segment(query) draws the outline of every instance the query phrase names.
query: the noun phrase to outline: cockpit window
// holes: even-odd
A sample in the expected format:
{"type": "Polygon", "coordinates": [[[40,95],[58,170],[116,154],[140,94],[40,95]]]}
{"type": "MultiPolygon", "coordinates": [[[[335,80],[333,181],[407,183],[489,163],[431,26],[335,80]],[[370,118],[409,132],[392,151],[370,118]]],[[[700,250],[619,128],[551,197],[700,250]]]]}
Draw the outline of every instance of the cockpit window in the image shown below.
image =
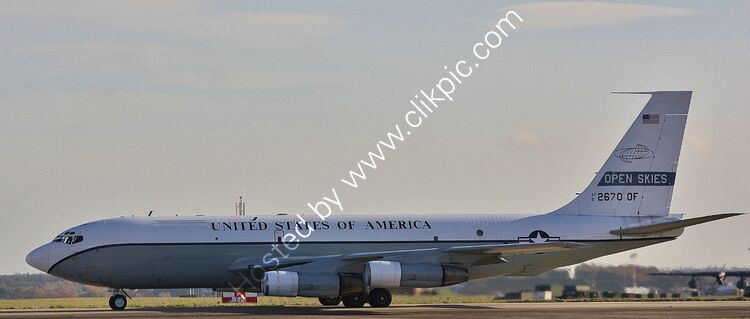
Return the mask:
{"type": "Polygon", "coordinates": [[[67,244],[75,244],[83,241],[83,239],[84,239],[82,235],[72,235],[76,233],[72,232],[66,232],[65,234],[61,235],[55,237],[52,242],[59,242],[67,244]]]}

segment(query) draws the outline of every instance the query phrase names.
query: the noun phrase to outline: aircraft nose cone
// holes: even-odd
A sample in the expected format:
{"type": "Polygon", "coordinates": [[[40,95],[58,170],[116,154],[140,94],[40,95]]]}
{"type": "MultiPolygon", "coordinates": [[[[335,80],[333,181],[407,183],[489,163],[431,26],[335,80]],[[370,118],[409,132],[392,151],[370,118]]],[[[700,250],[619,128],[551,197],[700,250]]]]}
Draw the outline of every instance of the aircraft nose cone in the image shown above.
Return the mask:
{"type": "Polygon", "coordinates": [[[46,273],[51,266],[50,261],[50,250],[48,244],[47,244],[35,249],[28,254],[25,259],[28,264],[33,267],[46,273]]]}

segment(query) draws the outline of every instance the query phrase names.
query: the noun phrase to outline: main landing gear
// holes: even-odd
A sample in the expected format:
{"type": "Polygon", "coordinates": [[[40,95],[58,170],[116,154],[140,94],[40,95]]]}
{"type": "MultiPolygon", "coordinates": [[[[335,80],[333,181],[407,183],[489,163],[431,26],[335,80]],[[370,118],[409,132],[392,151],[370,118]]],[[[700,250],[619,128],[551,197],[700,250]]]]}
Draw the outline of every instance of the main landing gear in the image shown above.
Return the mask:
{"type": "Polygon", "coordinates": [[[318,298],[320,303],[325,306],[336,306],[341,303],[341,297],[331,297],[329,298],[318,298]]]}
{"type": "Polygon", "coordinates": [[[370,290],[369,294],[359,294],[328,298],[319,298],[321,304],[328,306],[338,305],[339,301],[343,302],[344,306],[348,308],[359,308],[364,307],[365,303],[369,303],[371,307],[377,308],[384,307],[388,307],[392,301],[392,296],[389,290],[382,288],[377,288],[370,290]]]}
{"type": "Polygon", "coordinates": [[[346,308],[359,308],[363,307],[366,302],[367,298],[367,296],[363,293],[361,294],[349,295],[341,297],[343,303],[346,308]]]}
{"type": "Polygon", "coordinates": [[[369,296],[369,303],[371,307],[387,307],[391,304],[392,300],[392,296],[390,292],[386,289],[382,288],[375,288],[370,291],[369,296]]]}
{"type": "Polygon", "coordinates": [[[109,305],[111,309],[116,311],[120,311],[125,309],[127,305],[127,299],[131,297],[123,290],[121,289],[110,288],[110,293],[113,295],[109,299],[109,305]]]}

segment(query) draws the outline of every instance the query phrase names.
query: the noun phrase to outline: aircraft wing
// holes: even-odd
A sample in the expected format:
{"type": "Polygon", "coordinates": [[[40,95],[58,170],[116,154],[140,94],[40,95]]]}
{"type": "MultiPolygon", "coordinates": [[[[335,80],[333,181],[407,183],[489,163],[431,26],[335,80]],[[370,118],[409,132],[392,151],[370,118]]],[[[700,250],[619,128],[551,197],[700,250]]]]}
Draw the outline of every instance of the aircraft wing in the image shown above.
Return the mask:
{"type": "Polygon", "coordinates": [[[671,221],[662,223],[633,225],[632,227],[623,228],[610,231],[611,234],[621,236],[643,235],[673,230],[717,220],[745,214],[743,213],[725,213],[699,217],[682,220],[671,221]]]}
{"type": "Polygon", "coordinates": [[[502,244],[484,245],[462,246],[453,247],[442,249],[442,252],[447,253],[473,254],[494,255],[506,255],[533,254],[550,252],[567,250],[579,248],[587,246],[586,244],[572,242],[558,241],[548,241],[550,242],[536,243],[502,244]]]}
{"type": "Polygon", "coordinates": [[[276,270],[286,268],[307,268],[315,264],[319,272],[344,266],[357,266],[373,260],[383,260],[418,263],[432,262],[440,263],[464,264],[473,266],[502,263],[507,263],[503,256],[547,253],[581,248],[589,246],[581,243],[558,241],[553,242],[474,245],[463,245],[448,247],[398,250],[356,253],[341,255],[334,255],[314,257],[298,257],[278,258],[278,262],[264,263],[262,259],[257,257],[248,257],[237,259],[228,269],[233,272],[251,271],[259,268],[265,271],[276,270]]]}
{"type": "Polygon", "coordinates": [[[726,271],[725,274],[726,276],[735,277],[750,277],[750,271],[726,271]]]}
{"type": "Polygon", "coordinates": [[[728,277],[750,277],[750,271],[708,271],[686,272],[677,271],[675,272],[669,272],[649,273],[649,275],[662,276],[688,276],[697,277],[701,276],[716,277],[722,275],[728,277]]]}
{"type": "Polygon", "coordinates": [[[649,273],[649,275],[656,276],[688,276],[695,277],[702,276],[715,277],[719,275],[721,271],[710,271],[688,272],[682,272],[679,271],[675,272],[667,272],[649,273]]]}

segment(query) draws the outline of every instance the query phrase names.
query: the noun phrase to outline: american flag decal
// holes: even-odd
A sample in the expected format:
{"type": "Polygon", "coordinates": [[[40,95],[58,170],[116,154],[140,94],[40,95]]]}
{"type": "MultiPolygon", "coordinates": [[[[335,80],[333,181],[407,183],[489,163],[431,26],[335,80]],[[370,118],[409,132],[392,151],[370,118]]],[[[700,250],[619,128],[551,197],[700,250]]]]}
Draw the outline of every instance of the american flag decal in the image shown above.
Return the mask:
{"type": "Polygon", "coordinates": [[[643,114],[642,117],[643,124],[660,124],[660,115],[658,114],[643,114]]]}

